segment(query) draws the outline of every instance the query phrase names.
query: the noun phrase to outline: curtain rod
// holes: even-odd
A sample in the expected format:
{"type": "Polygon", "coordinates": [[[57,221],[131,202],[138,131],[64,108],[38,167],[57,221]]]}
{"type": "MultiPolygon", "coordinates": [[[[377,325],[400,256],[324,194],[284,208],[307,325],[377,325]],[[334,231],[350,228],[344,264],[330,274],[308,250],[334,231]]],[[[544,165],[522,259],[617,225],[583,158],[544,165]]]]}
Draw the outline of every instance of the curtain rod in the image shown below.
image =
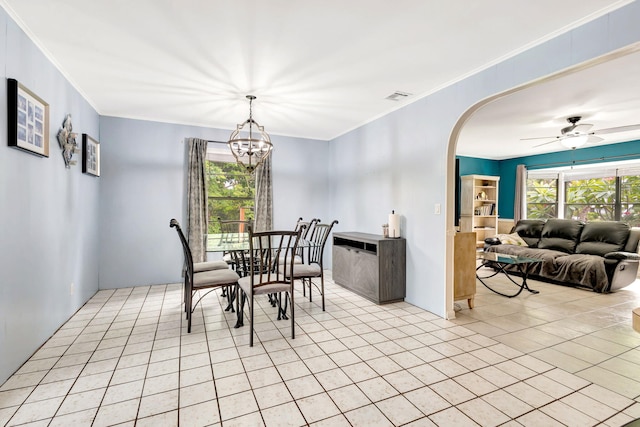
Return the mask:
{"type": "MultiPolygon", "coordinates": [[[[224,141],[208,140],[204,140],[208,143],[214,143],[225,144],[225,145],[229,142],[224,141]]],[[[189,138],[183,138],[185,139],[179,141],[182,143],[187,142],[188,139],[191,139],[189,138]]],[[[195,139],[199,139],[201,138],[197,138],[195,139]]]]}
{"type": "Polygon", "coordinates": [[[526,165],[527,169],[534,167],[552,166],[573,165],[583,163],[587,163],[595,161],[613,160],[627,158],[631,157],[636,158],[640,158],[639,154],[626,154],[624,155],[613,156],[605,157],[606,156],[596,158],[580,160],[576,160],[550,163],[540,164],[526,165]]]}

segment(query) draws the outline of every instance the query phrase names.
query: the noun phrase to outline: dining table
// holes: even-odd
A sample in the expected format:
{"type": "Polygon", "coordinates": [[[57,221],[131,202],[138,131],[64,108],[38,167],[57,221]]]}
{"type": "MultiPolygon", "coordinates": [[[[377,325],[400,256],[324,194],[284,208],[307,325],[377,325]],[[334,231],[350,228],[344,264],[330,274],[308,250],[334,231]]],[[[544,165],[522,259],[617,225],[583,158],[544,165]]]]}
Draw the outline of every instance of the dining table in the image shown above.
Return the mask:
{"type": "MultiPolygon", "coordinates": [[[[230,234],[226,232],[226,236],[223,240],[219,233],[205,235],[206,249],[206,253],[221,253],[224,261],[241,277],[248,276],[250,267],[249,262],[250,257],[249,254],[250,246],[249,241],[250,237],[248,232],[230,234]]],[[[318,246],[320,244],[311,240],[303,239],[299,239],[297,249],[298,256],[300,251],[309,250],[318,246]]],[[[236,290],[228,290],[224,289],[222,296],[227,297],[229,302],[224,311],[234,311],[233,304],[237,295],[235,295],[236,290]],[[234,292],[230,296],[226,292],[234,292]]],[[[243,326],[241,313],[237,313],[238,319],[234,327],[237,328],[243,326]]],[[[285,319],[289,319],[284,309],[279,308],[279,317],[285,319]]],[[[270,296],[268,301],[275,307],[276,303],[275,297],[270,296]]]]}

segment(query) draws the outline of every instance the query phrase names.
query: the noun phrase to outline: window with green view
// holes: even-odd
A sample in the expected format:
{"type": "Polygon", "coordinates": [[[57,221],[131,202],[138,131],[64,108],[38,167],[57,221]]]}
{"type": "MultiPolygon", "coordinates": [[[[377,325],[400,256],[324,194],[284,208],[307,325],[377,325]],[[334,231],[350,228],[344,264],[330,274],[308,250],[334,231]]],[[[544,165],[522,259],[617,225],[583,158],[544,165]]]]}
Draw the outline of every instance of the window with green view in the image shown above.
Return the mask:
{"type": "MultiPolygon", "coordinates": [[[[247,172],[245,168],[237,164],[235,160],[230,154],[226,145],[214,146],[210,143],[205,169],[207,178],[208,206],[208,240],[207,244],[208,250],[212,250],[212,246],[221,241],[222,237],[222,232],[219,221],[253,221],[254,217],[255,189],[255,183],[254,176],[247,172]]],[[[240,230],[245,232],[248,230],[240,230]]]]}
{"type": "Polygon", "coordinates": [[[550,169],[529,171],[527,181],[527,218],[535,219],[560,218],[569,218],[584,221],[622,221],[633,227],[640,227],[640,165],[637,161],[611,165],[604,164],[581,168],[550,169]]]}

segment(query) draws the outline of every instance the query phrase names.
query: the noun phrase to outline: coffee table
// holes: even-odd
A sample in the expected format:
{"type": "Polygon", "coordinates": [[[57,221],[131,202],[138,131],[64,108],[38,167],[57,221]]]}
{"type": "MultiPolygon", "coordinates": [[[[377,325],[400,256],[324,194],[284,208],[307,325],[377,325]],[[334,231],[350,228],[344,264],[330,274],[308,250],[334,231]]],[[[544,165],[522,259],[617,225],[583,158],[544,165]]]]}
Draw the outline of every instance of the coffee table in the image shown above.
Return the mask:
{"type": "Polygon", "coordinates": [[[529,288],[527,284],[527,279],[533,265],[542,262],[542,259],[525,257],[494,252],[478,252],[476,258],[482,261],[481,265],[476,268],[476,278],[486,287],[490,290],[500,295],[510,298],[518,296],[524,289],[534,294],[538,294],[539,291],[529,288]],[[518,291],[514,294],[506,294],[498,291],[489,286],[484,280],[495,276],[502,272],[512,283],[519,287],[518,291]],[[521,283],[516,282],[505,268],[515,265],[522,278],[521,283]],[[478,270],[485,266],[492,267],[498,269],[494,273],[488,276],[482,277],[478,276],[478,270]]]}

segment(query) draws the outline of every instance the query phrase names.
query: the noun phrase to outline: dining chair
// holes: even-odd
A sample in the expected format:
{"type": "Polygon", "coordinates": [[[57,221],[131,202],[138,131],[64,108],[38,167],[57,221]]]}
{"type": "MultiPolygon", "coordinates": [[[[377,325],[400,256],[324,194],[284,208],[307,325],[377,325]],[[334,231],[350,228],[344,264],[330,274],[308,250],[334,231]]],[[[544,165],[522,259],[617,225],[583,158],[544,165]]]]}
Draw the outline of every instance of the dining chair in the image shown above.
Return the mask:
{"type": "Polygon", "coordinates": [[[239,278],[238,274],[227,267],[226,268],[195,272],[194,264],[192,254],[187,241],[177,220],[173,219],[170,222],[170,227],[175,228],[179,237],[183,248],[185,268],[185,310],[187,314],[188,328],[187,332],[191,333],[192,315],[198,303],[208,294],[212,291],[219,288],[227,288],[227,298],[229,299],[230,305],[235,294],[234,290],[239,278]],[[193,300],[194,294],[204,289],[208,289],[203,295],[202,293],[193,305],[193,300]]]}
{"type": "MultiPolygon", "coordinates": [[[[194,273],[197,273],[206,271],[224,269],[228,269],[228,265],[225,261],[221,260],[212,261],[194,262],[194,273]]],[[[183,285],[183,301],[186,301],[187,297],[187,283],[186,285],[187,275],[183,274],[185,278],[183,285]]],[[[176,221],[176,224],[178,224],[177,220],[173,219],[169,222],[171,227],[171,221],[176,221]]],[[[185,304],[185,312],[187,311],[187,307],[185,304]]],[[[205,242],[206,240],[206,234],[205,236],[205,242]]],[[[184,251],[184,245],[183,248],[184,251]]]]}
{"type": "Polygon", "coordinates": [[[301,237],[302,239],[306,239],[310,234],[310,233],[314,228],[315,225],[320,222],[320,218],[313,218],[309,221],[303,221],[303,217],[300,217],[297,221],[295,230],[297,231],[299,228],[304,227],[304,231],[302,232],[301,237]]]}
{"type": "Polygon", "coordinates": [[[312,285],[316,287],[320,293],[322,298],[322,310],[325,311],[324,271],[323,264],[323,257],[325,245],[333,226],[339,222],[335,220],[328,224],[316,224],[308,243],[305,242],[305,247],[301,249],[307,249],[307,258],[306,262],[299,264],[294,264],[292,270],[286,269],[285,276],[293,276],[293,280],[301,280],[303,287],[303,296],[306,296],[306,289],[308,286],[309,294],[309,301],[312,302],[312,285]],[[320,278],[320,286],[313,281],[314,278],[320,278]],[[289,272],[293,271],[292,275],[289,272]]]}
{"type": "MultiPolygon", "coordinates": [[[[248,236],[247,231],[249,226],[252,225],[252,221],[248,220],[223,220],[218,216],[218,221],[220,229],[220,238],[219,245],[240,244],[247,242],[248,236]]],[[[236,266],[230,250],[224,250],[222,260],[235,269],[236,266]]]]}
{"type": "Polygon", "coordinates": [[[243,325],[245,302],[248,302],[250,321],[250,346],[253,346],[255,306],[255,296],[274,294],[280,295],[284,293],[291,306],[291,338],[295,339],[295,329],[293,280],[284,274],[285,266],[290,269],[293,267],[296,250],[299,242],[302,230],[294,231],[274,231],[254,232],[249,226],[249,242],[248,275],[239,279],[238,284],[239,291],[236,300],[236,306],[238,317],[238,327],[243,325]]]}

